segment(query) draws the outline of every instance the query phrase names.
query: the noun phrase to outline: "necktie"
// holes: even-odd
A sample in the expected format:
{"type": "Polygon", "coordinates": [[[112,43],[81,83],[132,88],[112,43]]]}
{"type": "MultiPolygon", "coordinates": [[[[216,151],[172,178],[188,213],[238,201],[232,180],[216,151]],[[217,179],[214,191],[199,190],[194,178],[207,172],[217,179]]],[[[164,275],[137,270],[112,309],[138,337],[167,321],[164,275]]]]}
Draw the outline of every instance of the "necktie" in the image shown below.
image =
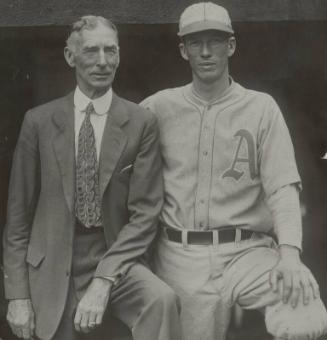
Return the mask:
{"type": "Polygon", "coordinates": [[[86,109],[85,113],[86,113],[79,132],[78,141],[78,149],[76,167],[76,181],[75,204],[75,214],[79,221],[87,227],[95,226],[99,226],[102,224],[100,196],[99,191],[99,178],[97,156],[94,131],[90,119],[90,115],[95,112],[92,102],[90,102],[86,109]]]}

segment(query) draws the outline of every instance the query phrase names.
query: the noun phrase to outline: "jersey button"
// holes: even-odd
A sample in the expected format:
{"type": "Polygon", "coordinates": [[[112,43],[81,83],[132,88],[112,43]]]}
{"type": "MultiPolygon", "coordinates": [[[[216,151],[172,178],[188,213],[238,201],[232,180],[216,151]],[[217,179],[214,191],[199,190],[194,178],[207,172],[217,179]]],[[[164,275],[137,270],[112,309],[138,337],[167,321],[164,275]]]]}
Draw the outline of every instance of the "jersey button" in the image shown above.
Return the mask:
{"type": "Polygon", "coordinates": [[[203,155],[207,156],[208,155],[208,151],[203,151],[203,155]]]}
{"type": "Polygon", "coordinates": [[[201,204],[204,204],[205,202],[204,198],[203,200],[202,198],[200,201],[201,204]]]}

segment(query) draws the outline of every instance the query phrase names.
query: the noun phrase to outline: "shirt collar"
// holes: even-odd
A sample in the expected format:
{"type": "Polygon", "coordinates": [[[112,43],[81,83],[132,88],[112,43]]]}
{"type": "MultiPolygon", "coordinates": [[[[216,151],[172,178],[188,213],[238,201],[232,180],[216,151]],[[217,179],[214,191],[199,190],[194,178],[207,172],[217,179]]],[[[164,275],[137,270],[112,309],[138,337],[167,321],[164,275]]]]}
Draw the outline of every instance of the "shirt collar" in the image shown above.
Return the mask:
{"type": "Polygon", "coordinates": [[[233,77],[229,77],[229,85],[221,95],[217,98],[209,102],[201,98],[195,91],[193,87],[193,83],[191,83],[185,86],[184,90],[184,94],[188,100],[189,100],[198,106],[202,107],[203,106],[218,104],[225,102],[227,99],[228,101],[235,91],[236,84],[232,78],[233,77]]]}
{"type": "Polygon", "coordinates": [[[112,100],[113,93],[111,88],[102,96],[98,98],[92,100],[83,93],[78,86],[77,86],[75,90],[74,97],[74,104],[76,108],[80,111],[85,111],[86,108],[90,102],[92,102],[94,107],[95,112],[99,115],[101,115],[106,114],[109,110],[112,100]]]}

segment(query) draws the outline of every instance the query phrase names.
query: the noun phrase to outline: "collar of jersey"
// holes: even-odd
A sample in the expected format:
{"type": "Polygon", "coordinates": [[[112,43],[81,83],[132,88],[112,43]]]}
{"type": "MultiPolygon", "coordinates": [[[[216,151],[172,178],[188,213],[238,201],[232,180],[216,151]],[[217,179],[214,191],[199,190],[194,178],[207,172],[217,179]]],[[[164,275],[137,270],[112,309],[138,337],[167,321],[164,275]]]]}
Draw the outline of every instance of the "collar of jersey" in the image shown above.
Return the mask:
{"type": "Polygon", "coordinates": [[[232,78],[233,77],[229,77],[230,81],[230,84],[228,88],[217,98],[209,102],[204,100],[195,92],[193,87],[193,83],[187,84],[184,88],[184,94],[186,98],[194,104],[201,107],[206,106],[224,103],[224,102],[228,101],[233,98],[232,97],[236,95],[235,90],[237,87],[237,85],[232,78]]]}
{"type": "Polygon", "coordinates": [[[98,98],[92,100],[83,93],[78,86],[77,86],[75,90],[74,97],[74,104],[77,109],[81,112],[85,111],[86,108],[90,102],[92,102],[95,110],[96,114],[101,115],[108,113],[112,100],[112,90],[111,88],[102,96],[98,98]]]}

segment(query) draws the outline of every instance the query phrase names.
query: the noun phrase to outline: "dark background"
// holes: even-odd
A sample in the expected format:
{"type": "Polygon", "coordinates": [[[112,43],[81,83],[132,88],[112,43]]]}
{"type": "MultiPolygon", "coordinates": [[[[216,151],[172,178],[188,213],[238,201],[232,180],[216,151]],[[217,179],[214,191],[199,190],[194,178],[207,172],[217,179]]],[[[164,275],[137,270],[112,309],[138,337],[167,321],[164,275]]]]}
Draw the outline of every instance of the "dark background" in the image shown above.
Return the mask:
{"type": "MultiPolygon", "coordinates": [[[[233,78],[243,85],[272,94],[280,105],[293,138],[299,170],[303,180],[303,191],[301,198],[304,208],[304,246],[303,259],[313,272],[319,282],[323,300],[327,302],[326,244],[327,236],[327,160],[321,160],[327,149],[327,21],[320,20],[302,21],[288,21],[239,21],[234,24],[234,29],[237,33],[237,51],[231,60],[230,69],[233,78]]],[[[12,155],[22,119],[27,109],[63,95],[74,89],[74,74],[65,63],[63,56],[63,48],[67,33],[66,25],[54,26],[7,27],[0,28],[0,224],[0,231],[4,227],[8,180],[12,155]]],[[[118,28],[120,32],[121,62],[113,88],[119,95],[137,102],[160,89],[182,85],[191,80],[191,75],[187,64],[179,56],[176,24],[119,24],[118,28]]],[[[245,329],[258,320],[256,316],[246,316],[245,329]]],[[[5,300],[0,296],[0,317],[5,315],[5,300]]],[[[0,323],[0,336],[4,329],[4,318],[0,323]]],[[[248,338],[255,339],[253,331],[248,338]]],[[[2,335],[5,340],[9,339],[9,335],[2,335]]],[[[258,335],[258,339],[263,339],[262,335],[258,335]]]]}

